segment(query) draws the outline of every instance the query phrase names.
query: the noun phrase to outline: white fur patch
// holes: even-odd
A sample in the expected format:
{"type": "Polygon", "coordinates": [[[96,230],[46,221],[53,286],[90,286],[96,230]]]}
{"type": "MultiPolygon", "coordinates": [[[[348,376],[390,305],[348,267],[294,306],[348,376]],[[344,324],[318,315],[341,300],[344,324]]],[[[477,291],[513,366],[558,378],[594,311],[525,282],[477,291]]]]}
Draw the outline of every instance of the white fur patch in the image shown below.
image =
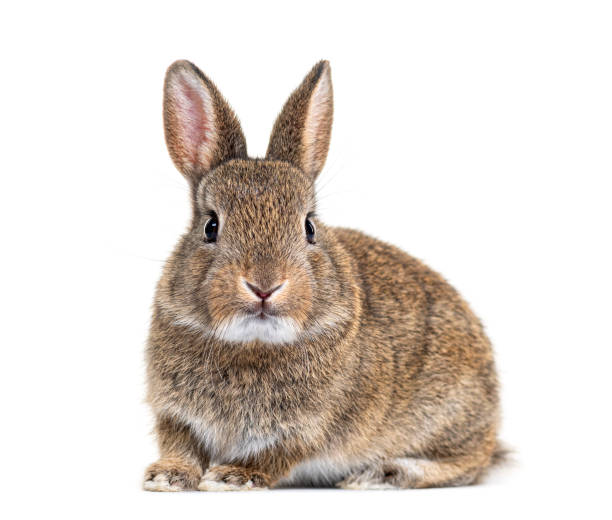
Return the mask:
{"type": "Polygon", "coordinates": [[[249,342],[257,340],[267,343],[276,344],[292,343],[296,340],[300,329],[298,323],[293,319],[288,317],[268,316],[263,319],[257,316],[236,316],[224,322],[219,326],[214,328],[213,333],[218,339],[231,342],[249,342]]]}

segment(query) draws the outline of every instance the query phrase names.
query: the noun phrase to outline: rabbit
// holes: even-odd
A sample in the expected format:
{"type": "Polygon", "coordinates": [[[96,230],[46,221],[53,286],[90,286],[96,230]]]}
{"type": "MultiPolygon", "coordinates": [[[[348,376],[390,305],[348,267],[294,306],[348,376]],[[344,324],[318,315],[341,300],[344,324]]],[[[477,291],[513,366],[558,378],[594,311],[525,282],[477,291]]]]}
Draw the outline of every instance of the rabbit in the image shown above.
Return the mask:
{"type": "Polygon", "coordinates": [[[174,164],[189,182],[192,219],[166,264],[156,290],[146,354],[147,374],[147,402],[153,410],[160,458],[145,470],[144,489],[154,491],[200,490],[205,491],[250,490],[297,486],[337,487],[347,489],[397,489],[468,485],[475,482],[502,454],[498,443],[499,411],[498,383],[492,349],[479,320],[458,294],[439,274],[399,249],[355,230],[326,226],[316,214],[315,181],[324,166],[330,142],[333,108],[331,70],[327,60],[316,64],[286,102],[274,125],[265,158],[249,158],[239,120],[211,80],[189,61],[172,63],[165,76],[163,110],[166,144],[174,164]]]}

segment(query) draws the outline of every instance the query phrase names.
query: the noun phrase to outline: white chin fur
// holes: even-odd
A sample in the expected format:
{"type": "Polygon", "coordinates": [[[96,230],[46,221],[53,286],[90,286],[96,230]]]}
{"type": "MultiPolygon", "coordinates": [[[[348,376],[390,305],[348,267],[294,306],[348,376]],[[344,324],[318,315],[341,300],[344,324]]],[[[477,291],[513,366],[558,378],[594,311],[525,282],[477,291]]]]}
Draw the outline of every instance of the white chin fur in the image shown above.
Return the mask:
{"type": "Polygon", "coordinates": [[[226,321],[214,329],[213,334],[219,339],[230,342],[249,342],[257,340],[267,343],[278,344],[290,343],[296,340],[300,328],[294,319],[286,317],[269,316],[264,319],[254,316],[238,316],[226,321]]]}

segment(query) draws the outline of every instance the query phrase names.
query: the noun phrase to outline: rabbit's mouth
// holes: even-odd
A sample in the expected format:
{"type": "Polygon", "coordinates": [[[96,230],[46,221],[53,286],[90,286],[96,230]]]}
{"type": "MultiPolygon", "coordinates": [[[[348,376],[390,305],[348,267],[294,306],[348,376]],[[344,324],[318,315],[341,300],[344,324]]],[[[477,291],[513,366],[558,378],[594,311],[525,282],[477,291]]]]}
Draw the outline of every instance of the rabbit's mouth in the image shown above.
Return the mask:
{"type": "Polygon", "coordinates": [[[248,316],[262,320],[277,318],[280,318],[284,315],[280,312],[273,306],[265,302],[261,302],[260,304],[253,305],[245,314],[248,316]]]}

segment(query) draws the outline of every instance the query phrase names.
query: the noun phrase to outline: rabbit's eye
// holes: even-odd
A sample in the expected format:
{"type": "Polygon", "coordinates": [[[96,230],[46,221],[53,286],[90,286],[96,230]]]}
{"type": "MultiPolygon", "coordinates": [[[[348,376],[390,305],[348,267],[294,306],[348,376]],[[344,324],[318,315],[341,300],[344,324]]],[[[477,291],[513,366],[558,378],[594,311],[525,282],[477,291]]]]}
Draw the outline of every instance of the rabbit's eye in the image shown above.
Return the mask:
{"type": "Polygon", "coordinates": [[[314,224],[308,216],[305,221],[305,227],[306,237],[309,243],[314,244],[315,242],[315,228],[314,224]]]}
{"type": "Polygon", "coordinates": [[[215,212],[211,212],[208,219],[205,224],[204,229],[204,237],[207,242],[215,242],[217,238],[218,228],[218,218],[215,212]]]}

